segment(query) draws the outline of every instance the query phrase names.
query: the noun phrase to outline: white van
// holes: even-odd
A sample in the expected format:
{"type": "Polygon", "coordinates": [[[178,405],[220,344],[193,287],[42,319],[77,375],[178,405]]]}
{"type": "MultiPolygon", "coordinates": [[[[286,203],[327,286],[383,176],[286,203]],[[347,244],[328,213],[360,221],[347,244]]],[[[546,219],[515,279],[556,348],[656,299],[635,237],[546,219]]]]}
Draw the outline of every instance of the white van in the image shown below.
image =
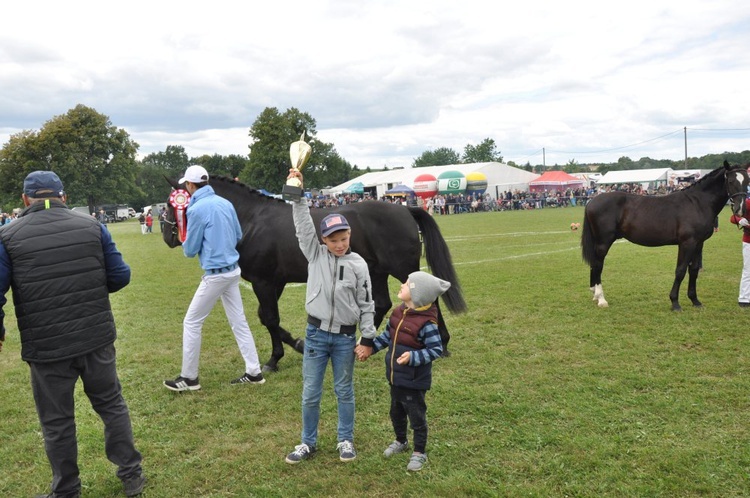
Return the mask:
{"type": "Polygon", "coordinates": [[[88,206],[78,206],[76,207],[72,207],[71,210],[77,212],[84,214],[91,215],[88,206]]]}

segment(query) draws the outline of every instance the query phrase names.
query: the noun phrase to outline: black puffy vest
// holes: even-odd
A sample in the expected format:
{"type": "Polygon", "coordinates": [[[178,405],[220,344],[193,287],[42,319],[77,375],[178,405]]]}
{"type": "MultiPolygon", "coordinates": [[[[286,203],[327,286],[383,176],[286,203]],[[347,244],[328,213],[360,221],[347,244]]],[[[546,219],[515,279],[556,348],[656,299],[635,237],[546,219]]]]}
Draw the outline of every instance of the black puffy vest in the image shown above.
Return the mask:
{"type": "Polygon", "coordinates": [[[0,230],[0,238],[11,260],[13,271],[11,285],[16,315],[21,338],[21,356],[27,362],[50,362],[81,356],[113,342],[116,337],[114,318],[110,306],[100,225],[94,218],[72,212],[60,201],[50,201],[48,209],[43,201],[32,204],[14,221],[0,230]]]}

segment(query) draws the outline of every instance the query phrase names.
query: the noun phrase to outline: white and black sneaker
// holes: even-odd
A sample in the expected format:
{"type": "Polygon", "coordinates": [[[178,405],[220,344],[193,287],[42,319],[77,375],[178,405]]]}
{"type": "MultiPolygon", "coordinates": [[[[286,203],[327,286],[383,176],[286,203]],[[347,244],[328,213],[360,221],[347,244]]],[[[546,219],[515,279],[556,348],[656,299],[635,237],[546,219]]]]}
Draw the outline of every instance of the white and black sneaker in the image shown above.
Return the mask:
{"type": "Polygon", "coordinates": [[[234,385],[247,383],[252,384],[262,384],[266,382],[261,372],[260,374],[254,376],[247,373],[238,378],[231,381],[230,383],[234,385]]]}
{"type": "Polygon", "coordinates": [[[163,383],[166,388],[175,391],[179,392],[184,391],[193,391],[201,389],[198,378],[194,379],[190,379],[179,376],[173,380],[165,380],[163,383]]]}

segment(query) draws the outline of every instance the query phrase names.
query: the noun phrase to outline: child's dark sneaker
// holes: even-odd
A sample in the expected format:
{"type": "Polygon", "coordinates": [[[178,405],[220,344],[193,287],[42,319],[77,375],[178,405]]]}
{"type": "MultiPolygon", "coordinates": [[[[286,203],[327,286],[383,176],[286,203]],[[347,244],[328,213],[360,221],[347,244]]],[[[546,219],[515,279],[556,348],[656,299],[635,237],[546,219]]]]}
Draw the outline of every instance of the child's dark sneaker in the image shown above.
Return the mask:
{"type": "Polygon", "coordinates": [[[352,441],[345,440],[337,444],[337,449],[340,455],[340,460],[346,462],[356,459],[356,452],[353,445],[352,441]]]}
{"type": "Polygon", "coordinates": [[[292,464],[296,464],[302,461],[311,458],[315,454],[316,450],[315,448],[311,448],[306,444],[302,444],[295,446],[294,451],[288,454],[285,459],[286,463],[292,464]]]}

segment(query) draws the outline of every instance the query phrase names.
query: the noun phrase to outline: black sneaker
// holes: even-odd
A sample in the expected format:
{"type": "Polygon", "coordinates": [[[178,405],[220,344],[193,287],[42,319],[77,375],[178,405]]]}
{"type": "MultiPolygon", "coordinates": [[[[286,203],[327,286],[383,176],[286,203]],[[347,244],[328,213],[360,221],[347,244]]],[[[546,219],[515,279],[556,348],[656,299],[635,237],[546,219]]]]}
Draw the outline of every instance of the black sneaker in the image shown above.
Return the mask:
{"type": "Polygon", "coordinates": [[[124,488],[125,495],[128,497],[132,497],[141,494],[147,481],[146,477],[141,474],[135,476],[127,477],[122,480],[124,488]]]}
{"type": "Polygon", "coordinates": [[[231,384],[235,385],[236,384],[250,383],[251,384],[262,384],[266,382],[261,372],[255,376],[245,373],[244,375],[238,378],[231,381],[231,384]]]}
{"type": "Polygon", "coordinates": [[[339,452],[341,461],[346,462],[354,460],[356,457],[356,452],[353,445],[352,441],[345,440],[337,444],[337,449],[339,452]]]}
{"type": "Polygon", "coordinates": [[[166,388],[171,390],[180,392],[189,390],[191,391],[200,390],[201,388],[198,378],[194,379],[190,379],[179,376],[173,380],[165,380],[163,383],[166,388]]]}
{"type": "Polygon", "coordinates": [[[312,448],[305,444],[302,444],[295,446],[294,451],[288,454],[285,459],[286,463],[293,464],[297,464],[304,460],[311,458],[316,452],[316,448],[312,448]]]}
{"type": "MultiPolygon", "coordinates": [[[[33,497],[35,498],[54,498],[56,497],[55,493],[50,493],[48,494],[38,494],[33,497]]],[[[80,498],[80,491],[75,494],[70,496],[70,498],[80,498]]]]}
{"type": "Polygon", "coordinates": [[[750,307],[750,303],[746,302],[738,302],[738,305],[741,307],[750,307]]]}

